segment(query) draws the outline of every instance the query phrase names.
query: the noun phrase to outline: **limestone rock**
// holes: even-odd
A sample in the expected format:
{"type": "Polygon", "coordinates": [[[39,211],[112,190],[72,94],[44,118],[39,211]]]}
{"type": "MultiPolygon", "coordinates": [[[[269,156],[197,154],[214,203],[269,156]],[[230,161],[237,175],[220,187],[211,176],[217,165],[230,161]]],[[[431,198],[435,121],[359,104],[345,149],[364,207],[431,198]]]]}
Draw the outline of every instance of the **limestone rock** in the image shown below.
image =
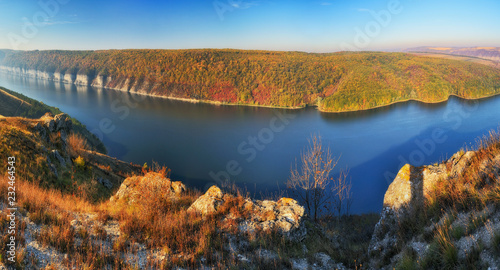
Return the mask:
{"type": "Polygon", "coordinates": [[[302,219],[304,215],[304,207],[299,205],[295,200],[288,198],[281,198],[278,202],[266,200],[262,201],[256,201],[253,203],[251,212],[253,213],[249,218],[240,223],[240,231],[245,232],[252,233],[256,230],[261,230],[265,231],[275,229],[285,234],[289,234],[291,231],[300,227],[302,219]]]}
{"type": "Polygon", "coordinates": [[[389,207],[397,210],[408,204],[413,201],[420,204],[422,203],[422,174],[420,169],[412,166],[407,163],[398,173],[396,177],[389,187],[384,197],[384,207],[389,207]]]}
{"type": "Polygon", "coordinates": [[[451,163],[451,166],[450,177],[456,177],[461,176],[470,164],[472,160],[472,159],[475,155],[475,151],[469,151],[467,152],[462,154],[461,152],[455,154],[449,159],[448,163],[451,163]]]}
{"type": "Polygon", "coordinates": [[[56,127],[55,123],[53,119],[47,119],[44,121],[44,125],[48,128],[49,132],[54,132],[56,131],[56,127]]]}
{"type": "MultiPolygon", "coordinates": [[[[299,205],[297,201],[289,198],[282,198],[278,201],[264,200],[253,200],[245,198],[239,206],[232,207],[240,207],[239,212],[245,213],[243,217],[234,216],[230,213],[225,216],[224,220],[231,224],[237,223],[238,232],[253,234],[258,231],[264,231],[275,230],[295,240],[299,241],[303,239],[307,233],[304,226],[302,226],[302,221],[305,211],[303,206],[299,205]]],[[[219,208],[228,199],[234,197],[228,194],[224,194],[218,187],[212,186],[205,194],[201,196],[192,204],[188,210],[204,215],[216,213],[219,208]]]]}
{"type": "Polygon", "coordinates": [[[208,189],[206,193],[198,198],[190,207],[187,211],[195,212],[204,215],[215,213],[221,204],[225,203],[223,199],[224,195],[222,191],[217,186],[213,186],[208,189]]]}
{"type": "Polygon", "coordinates": [[[70,118],[67,114],[63,113],[54,116],[49,112],[40,118],[42,121],[44,126],[47,127],[48,131],[52,133],[53,132],[63,131],[68,132],[73,129],[72,128],[72,122],[70,118]]]}
{"type": "Polygon", "coordinates": [[[415,218],[422,209],[426,200],[438,181],[451,181],[455,178],[462,176],[465,171],[471,163],[475,155],[473,151],[455,153],[449,160],[441,164],[417,167],[407,164],[401,168],[393,182],[390,185],[384,197],[384,208],[381,214],[381,217],[375,228],[369,247],[369,253],[371,257],[371,266],[377,268],[379,262],[395,254],[401,246],[397,236],[398,230],[398,224],[415,218]]]}
{"type": "Polygon", "coordinates": [[[134,176],[126,178],[115,195],[110,198],[111,202],[121,202],[129,204],[140,202],[142,198],[149,196],[154,196],[160,198],[165,197],[171,199],[178,197],[185,192],[186,188],[181,182],[173,182],[162,174],[154,172],[150,172],[143,176],[134,176]]]}

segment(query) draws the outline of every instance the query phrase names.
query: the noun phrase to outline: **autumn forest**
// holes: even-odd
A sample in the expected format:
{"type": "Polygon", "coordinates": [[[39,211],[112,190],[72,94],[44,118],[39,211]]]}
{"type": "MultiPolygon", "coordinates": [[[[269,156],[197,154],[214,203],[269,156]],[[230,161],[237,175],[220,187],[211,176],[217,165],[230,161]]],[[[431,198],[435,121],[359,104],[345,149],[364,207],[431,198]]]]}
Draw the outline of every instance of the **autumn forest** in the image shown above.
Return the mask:
{"type": "Polygon", "coordinates": [[[167,50],[147,50],[62,51],[3,51],[0,55],[0,63],[4,66],[36,70],[51,73],[87,75],[90,82],[99,76],[108,80],[107,87],[111,88],[119,81],[127,80],[129,87],[135,84],[141,85],[144,92],[148,94],[228,104],[240,104],[262,106],[291,107],[318,106],[321,111],[336,112],[368,109],[410,99],[426,102],[437,102],[446,100],[451,94],[464,98],[478,98],[500,93],[500,70],[489,66],[462,61],[419,56],[407,53],[361,52],[345,52],[321,54],[294,52],[257,51],[222,49],[167,50]]]}

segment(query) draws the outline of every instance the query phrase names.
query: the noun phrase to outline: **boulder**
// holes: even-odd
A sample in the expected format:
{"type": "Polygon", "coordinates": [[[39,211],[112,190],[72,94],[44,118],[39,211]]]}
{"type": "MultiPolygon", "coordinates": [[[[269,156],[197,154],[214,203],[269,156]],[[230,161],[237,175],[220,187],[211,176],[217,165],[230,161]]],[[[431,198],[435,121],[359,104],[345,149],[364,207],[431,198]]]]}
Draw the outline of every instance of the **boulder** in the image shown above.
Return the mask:
{"type": "Polygon", "coordinates": [[[188,211],[198,213],[204,215],[215,213],[221,204],[225,203],[223,199],[224,195],[222,191],[217,186],[213,186],[208,189],[206,193],[198,198],[189,208],[188,211]]]}
{"type": "Polygon", "coordinates": [[[97,180],[98,182],[108,189],[110,189],[114,186],[113,185],[109,180],[104,178],[98,177],[97,180]]]}
{"type": "Polygon", "coordinates": [[[288,198],[281,198],[278,202],[266,200],[253,202],[250,212],[252,213],[249,218],[241,222],[239,228],[241,232],[253,233],[254,231],[259,230],[265,231],[275,229],[285,234],[288,234],[292,231],[299,228],[301,224],[301,221],[304,215],[304,207],[299,205],[295,200],[288,198]]]}
{"type": "Polygon", "coordinates": [[[139,202],[145,198],[155,197],[160,198],[165,197],[173,200],[183,194],[186,190],[185,185],[180,182],[174,182],[164,176],[162,173],[150,172],[142,176],[134,176],[126,178],[115,195],[110,198],[111,202],[120,202],[128,204],[131,204],[139,202]]]}

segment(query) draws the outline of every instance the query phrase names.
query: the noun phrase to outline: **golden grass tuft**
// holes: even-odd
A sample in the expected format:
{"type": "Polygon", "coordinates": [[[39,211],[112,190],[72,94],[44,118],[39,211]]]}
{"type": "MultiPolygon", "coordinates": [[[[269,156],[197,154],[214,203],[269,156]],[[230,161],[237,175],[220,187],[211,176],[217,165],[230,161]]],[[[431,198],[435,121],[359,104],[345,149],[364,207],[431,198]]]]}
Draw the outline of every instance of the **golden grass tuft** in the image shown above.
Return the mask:
{"type": "Polygon", "coordinates": [[[81,156],[85,154],[86,150],[90,150],[90,148],[87,141],[81,134],[72,133],[68,136],[67,141],[67,150],[70,156],[72,157],[76,157],[81,156]]]}

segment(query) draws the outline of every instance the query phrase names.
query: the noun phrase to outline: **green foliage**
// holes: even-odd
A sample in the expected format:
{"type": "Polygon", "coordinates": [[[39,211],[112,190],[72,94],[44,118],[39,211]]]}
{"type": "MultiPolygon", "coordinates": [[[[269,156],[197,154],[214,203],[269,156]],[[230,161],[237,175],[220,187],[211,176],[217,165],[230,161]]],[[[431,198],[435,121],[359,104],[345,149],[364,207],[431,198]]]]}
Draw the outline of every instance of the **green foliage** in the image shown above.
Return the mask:
{"type": "Polygon", "coordinates": [[[454,239],[458,240],[465,235],[466,231],[464,227],[460,225],[458,225],[453,228],[451,233],[454,239]]]}
{"type": "Polygon", "coordinates": [[[403,255],[401,259],[398,264],[397,263],[396,269],[401,270],[415,270],[419,269],[418,266],[416,256],[413,251],[406,250],[403,254],[403,255]]]}
{"type": "Polygon", "coordinates": [[[495,232],[493,238],[492,245],[494,248],[494,250],[500,254],[500,230],[495,232]]]}
{"type": "Polygon", "coordinates": [[[293,107],[317,105],[317,101],[321,100],[320,109],[332,112],[366,109],[412,99],[428,102],[444,101],[450,94],[466,98],[476,98],[500,93],[500,70],[480,64],[455,60],[427,57],[403,53],[392,53],[372,52],[313,54],[297,52],[286,52],[207,49],[195,49],[193,50],[117,50],[95,51],[36,51],[24,52],[18,51],[6,53],[3,61],[4,65],[51,72],[67,72],[86,75],[91,79],[99,76],[108,77],[107,87],[115,87],[126,79],[130,79],[130,84],[148,82],[153,86],[146,90],[153,94],[225,103],[293,107]]]}

